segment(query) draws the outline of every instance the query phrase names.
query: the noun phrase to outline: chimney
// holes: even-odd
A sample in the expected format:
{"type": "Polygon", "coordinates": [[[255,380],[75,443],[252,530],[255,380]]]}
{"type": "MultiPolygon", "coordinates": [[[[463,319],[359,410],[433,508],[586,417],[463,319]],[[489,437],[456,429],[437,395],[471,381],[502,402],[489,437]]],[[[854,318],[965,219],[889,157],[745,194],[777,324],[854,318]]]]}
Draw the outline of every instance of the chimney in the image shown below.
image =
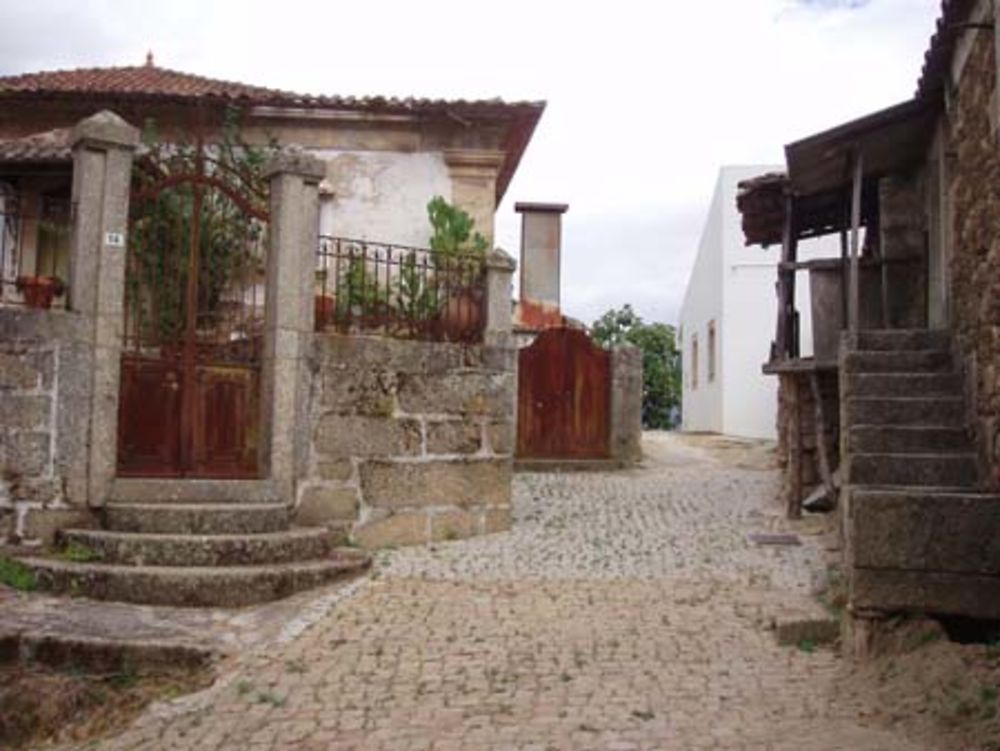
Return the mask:
{"type": "Polygon", "coordinates": [[[517,323],[524,328],[535,330],[561,326],[563,322],[560,304],[561,229],[562,215],[568,208],[568,204],[517,202],[514,208],[522,217],[520,273],[520,301],[517,311],[517,323]]]}

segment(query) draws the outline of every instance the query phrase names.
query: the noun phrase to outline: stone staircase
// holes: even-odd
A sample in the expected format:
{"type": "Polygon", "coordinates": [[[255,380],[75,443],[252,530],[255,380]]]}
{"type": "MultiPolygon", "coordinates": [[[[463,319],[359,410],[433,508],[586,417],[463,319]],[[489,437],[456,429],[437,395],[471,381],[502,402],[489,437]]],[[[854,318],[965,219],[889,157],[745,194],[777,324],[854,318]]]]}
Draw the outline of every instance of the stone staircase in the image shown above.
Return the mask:
{"type": "Polygon", "coordinates": [[[68,529],[61,532],[62,555],[50,558],[34,557],[19,559],[34,570],[42,589],[93,598],[155,605],[237,607],[269,601],[362,572],[371,562],[362,551],[338,546],[344,536],[323,528],[292,528],[289,508],[275,499],[266,483],[255,481],[204,481],[118,480],[102,513],[103,529],[68,529]]]}
{"type": "Polygon", "coordinates": [[[840,377],[846,489],[844,501],[845,560],[853,611],[940,613],[985,618],[1000,618],[1000,496],[979,491],[977,459],[967,418],[962,379],[952,353],[949,333],[921,330],[861,331],[855,348],[842,354],[840,377]]]}
{"type": "Polygon", "coordinates": [[[852,486],[899,486],[926,489],[972,489],[978,482],[976,457],[967,427],[961,377],[954,365],[947,332],[899,330],[860,332],[857,349],[845,355],[842,382],[845,426],[849,459],[847,481],[852,486]]]}

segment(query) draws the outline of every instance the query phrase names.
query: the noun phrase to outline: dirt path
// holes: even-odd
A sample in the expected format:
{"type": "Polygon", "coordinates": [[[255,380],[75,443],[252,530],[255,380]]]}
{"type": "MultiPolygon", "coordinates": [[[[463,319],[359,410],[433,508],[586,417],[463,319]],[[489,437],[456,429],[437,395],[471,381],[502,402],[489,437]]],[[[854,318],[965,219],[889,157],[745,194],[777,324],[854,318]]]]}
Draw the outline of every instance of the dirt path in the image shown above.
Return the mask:
{"type": "Polygon", "coordinates": [[[770,623],[782,615],[817,611],[813,595],[824,579],[823,539],[805,524],[800,547],[760,548],[747,541],[748,532],[786,530],[776,498],[777,480],[766,445],[722,445],[707,438],[650,434],[643,468],[616,474],[526,474],[516,480],[515,527],[510,533],[379,554],[376,576],[299,634],[247,653],[209,691],[152,708],[120,737],[93,745],[110,749],[611,749],[741,749],[895,751],[938,748],[907,740],[872,718],[864,697],[843,691],[844,664],[832,650],[778,646],[770,623]]]}

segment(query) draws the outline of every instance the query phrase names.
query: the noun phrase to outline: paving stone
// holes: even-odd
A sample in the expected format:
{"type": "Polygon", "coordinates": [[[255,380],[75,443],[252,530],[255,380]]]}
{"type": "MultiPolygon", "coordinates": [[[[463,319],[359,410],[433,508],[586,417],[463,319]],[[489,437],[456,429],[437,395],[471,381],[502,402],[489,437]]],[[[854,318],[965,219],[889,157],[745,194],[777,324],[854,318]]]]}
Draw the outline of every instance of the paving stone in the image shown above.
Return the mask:
{"type": "MultiPolygon", "coordinates": [[[[778,645],[773,626],[780,617],[811,612],[824,567],[819,535],[804,536],[799,547],[757,547],[746,539],[751,531],[793,531],[782,521],[778,474],[689,461],[622,473],[516,474],[510,532],[379,553],[375,577],[283,645],[245,653],[209,691],[144,712],[124,734],[102,741],[101,748],[256,749],[516,750],[629,749],[826,751],[842,748],[863,751],[931,750],[869,721],[864,699],[833,690],[844,665],[832,648],[805,650],[778,645]]],[[[437,509],[423,515],[389,517],[378,524],[416,525],[427,535],[437,509]]]]}

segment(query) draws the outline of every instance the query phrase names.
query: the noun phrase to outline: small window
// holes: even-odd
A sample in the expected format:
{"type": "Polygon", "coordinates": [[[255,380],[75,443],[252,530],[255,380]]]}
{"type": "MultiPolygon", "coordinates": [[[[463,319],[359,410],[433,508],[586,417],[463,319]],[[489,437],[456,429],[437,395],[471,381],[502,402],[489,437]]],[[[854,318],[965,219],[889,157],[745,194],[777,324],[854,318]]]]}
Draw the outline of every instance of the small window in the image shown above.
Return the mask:
{"type": "Polygon", "coordinates": [[[716,351],[717,341],[715,320],[709,322],[708,326],[707,377],[708,382],[714,382],[716,373],[716,351]]]}
{"type": "Polygon", "coordinates": [[[691,354],[691,389],[697,389],[698,385],[698,343],[697,334],[692,335],[691,354]]]}

